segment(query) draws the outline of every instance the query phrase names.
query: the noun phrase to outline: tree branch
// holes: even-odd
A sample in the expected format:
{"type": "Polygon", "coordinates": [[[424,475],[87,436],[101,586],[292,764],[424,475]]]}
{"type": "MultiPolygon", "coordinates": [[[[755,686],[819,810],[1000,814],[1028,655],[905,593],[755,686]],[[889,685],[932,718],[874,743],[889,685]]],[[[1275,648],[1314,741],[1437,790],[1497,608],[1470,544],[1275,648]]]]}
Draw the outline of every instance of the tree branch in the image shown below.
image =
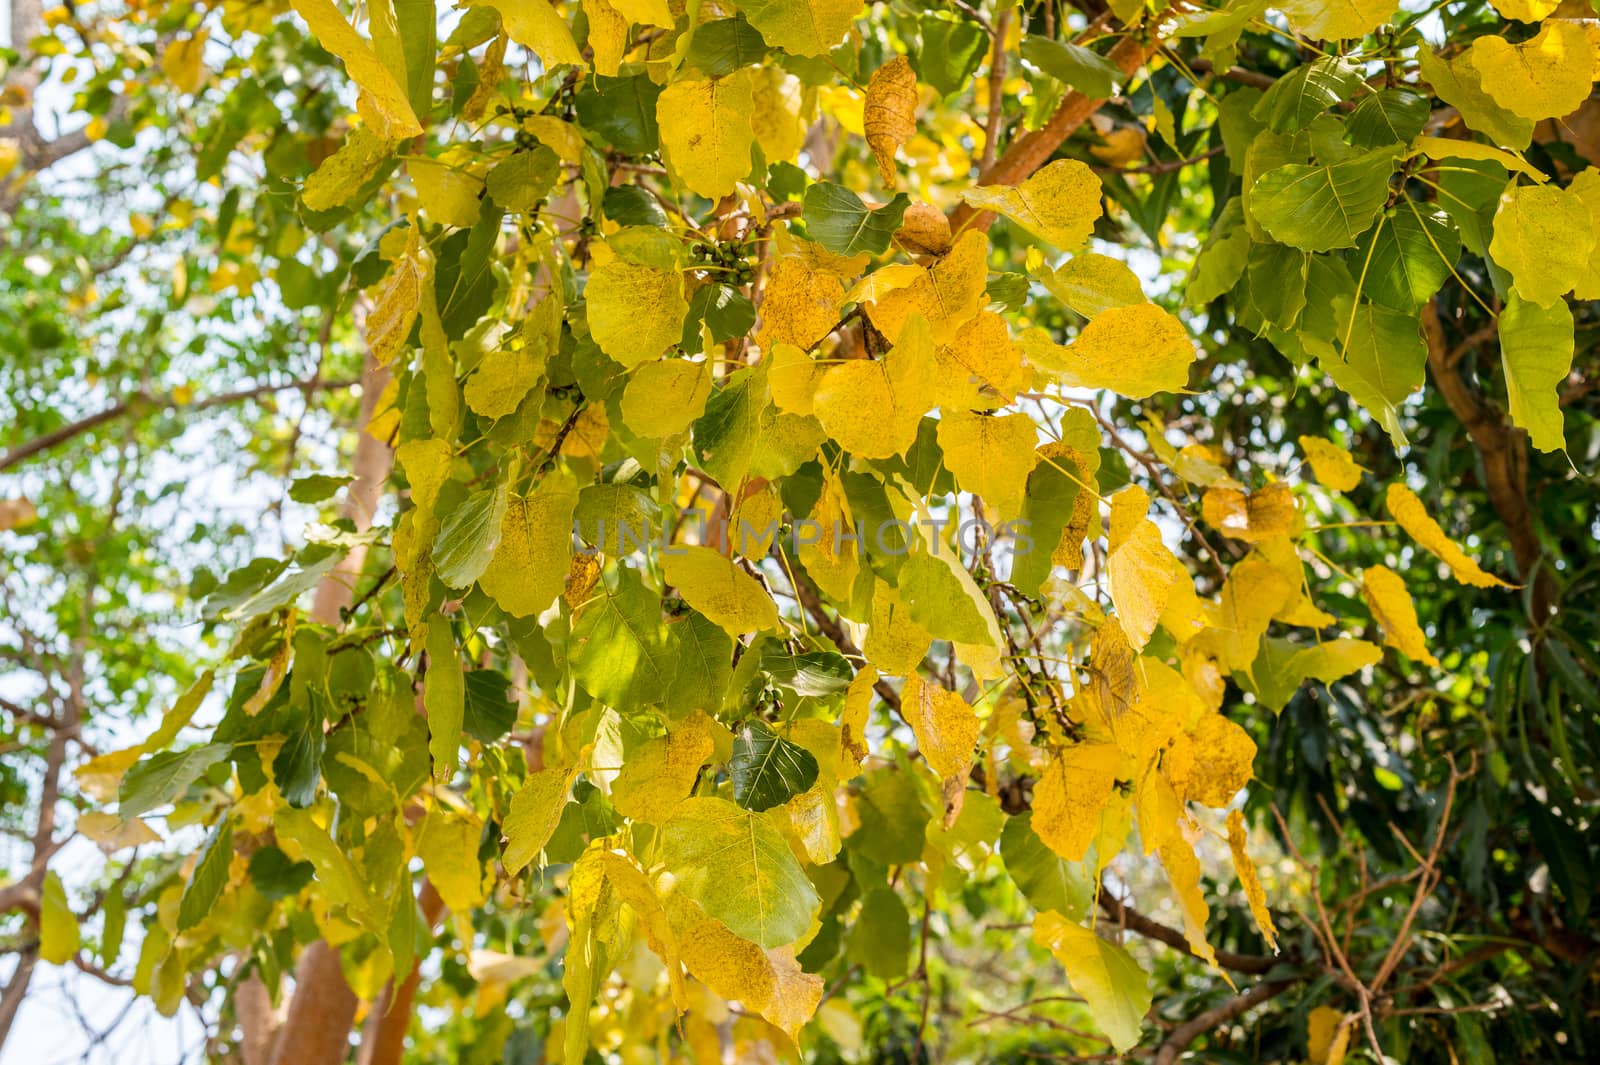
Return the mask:
{"type": "MultiPolygon", "coordinates": [[[[1099,905],[1108,918],[1125,928],[1145,937],[1159,941],[1191,957],[1198,957],[1189,946],[1184,933],[1145,916],[1123,902],[1102,886],[1098,898],[1099,905]]],[[[1244,955],[1222,950],[1216,950],[1216,961],[1219,966],[1233,971],[1259,975],[1270,971],[1280,963],[1277,959],[1262,956],[1244,955]]]]}
{"type": "Polygon", "coordinates": [[[1156,1065],[1173,1065],[1190,1043],[1203,1034],[1232,1020],[1257,1005],[1273,998],[1294,985],[1296,981],[1271,981],[1259,984],[1247,992],[1200,1014],[1174,1029],[1158,1048],[1155,1059],[1156,1065]]]}

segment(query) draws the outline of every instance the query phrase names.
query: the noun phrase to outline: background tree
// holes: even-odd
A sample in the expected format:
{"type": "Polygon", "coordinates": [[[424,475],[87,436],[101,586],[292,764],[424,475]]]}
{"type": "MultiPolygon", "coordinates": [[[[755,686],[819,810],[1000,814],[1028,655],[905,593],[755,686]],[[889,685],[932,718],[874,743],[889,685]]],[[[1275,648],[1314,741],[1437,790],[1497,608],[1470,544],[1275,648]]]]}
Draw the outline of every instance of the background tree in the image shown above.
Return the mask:
{"type": "Polygon", "coordinates": [[[7,781],[32,848],[5,896],[15,963],[2,1001],[14,1016],[37,954],[125,980],[167,1013],[190,1001],[212,1025],[208,1053],[256,1062],[804,1056],[825,1060],[1029,1060],[1040,1056],[1435,1061],[1582,1057],[1591,1034],[1596,659],[1593,344],[1600,219],[1592,93],[1600,35],[1588,3],[1105,5],[622,2],[293,4],[12,10],[10,238],[33,229],[0,271],[17,332],[4,514],[20,560],[7,584],[7,781]],[[71,831],[123,846],[99,884],[70,897],[48,860],[71,831]],[[193,464],[213,455],[253,487],[243,523],[207,522],[193,464]],[[112,226],[86,227],[64,192],[73,153],[102,138],[84,179],[112,226]],[[149,708],[165,711],[154,736],[117,750],[92,738],[149,708]],[[38,121],[53,90],[88,124],[48,141],[38,121]]]}

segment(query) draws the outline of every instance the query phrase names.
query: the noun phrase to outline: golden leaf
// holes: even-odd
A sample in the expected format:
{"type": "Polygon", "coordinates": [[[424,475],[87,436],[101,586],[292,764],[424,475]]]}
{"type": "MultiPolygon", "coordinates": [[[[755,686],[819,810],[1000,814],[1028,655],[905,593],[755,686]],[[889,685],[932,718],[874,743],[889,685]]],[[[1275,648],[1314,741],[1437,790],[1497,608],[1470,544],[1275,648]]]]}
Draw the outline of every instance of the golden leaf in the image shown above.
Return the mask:
{"type": "Polygon", "coordinates": [[[501,523],[499,543],[478,582],[484,593],[513,617],[533,617],[545,611],[563,591],[571,557],[572,522],[578,496],[570,482],[550,475],[531,496],[511,496],[501,523]]]}
{"type": "Polygon", "coordinates": [[[1440,662],[1428,649],[1425,636],[1419,624],[1413,600],[1402,579],[1390,569],[1381,565],[1373,565],[1365,570],[1362,578],[1364,595],[1374,618],[1385,630],[1385,645],[1396,648],[1406,655],[1436,668],[1440,662]]]}
{"type": "Polygon", "coordinates": [[[331,0],[293,0],[293,8],[305,21],[320,44],[342,61],[349,76],[362,91],[363,99],[369,103],[376,119],[377,132],[389,140],[398,140],[421,134],[424,130],[408,100],[406,92],[383,63],[369,41],[359,35],[331,0]]]}
{"type": "Polygon", "coordinates": [[[1483,570],[1454,543],[1428,513],[1424,504],[1408,487],[1398,483],[1388,485],[1386,496],[1386,506],[1390,513],[1405,531],[1423,547],[1446,564],[1457,581],[1476,587],[1514,587],[1483,570]]]}
{"type": "Polygon", "coordinates": [[[1029,329],[1018,340],[1031,361],[1070,387],[1105,389],[1129,398],[1140,399],[1161,391],[1181,392],[1187,384],[1190,367],[1196,359],[1196,348],[1181,323],[1168,312],[1152,303],[1109,308],[1092,319],[1069,346],[1056,345],[1041,329],[1029,329]]]}
{"type": "Polygon", "coordinates": [[[505,32],[513,40],[532,51],[546,69],[561,65],[585,65],[570,29],[556,8],[546,0],[468,0],[469,6],[487,6],[499,12],[505,32]]]}
{"type": "Polygon", "coordinates": [[[1254,919],[1269,949],[1277,953],[1276,931],[1271,914],[1266,904],[1266,897],[1254,864],[1247,850],[1247,835],[1242,812],[1236,809],[1229,812],[1226,821],[1228,839],[1234,866],[1250,907],[1254,919]]]}
{"type": "Polygon", "coordinates": [[[947,466],[962,489],[980,497],[990,512],[990,521],[1008,521],[1020,513],[1028,477],[1036,462],[1037,429],[1031,417],[1023,413],[989,416],[973,411],[947,412],[938,422],[937,437],[947,466]]]}
{"type": "Polygon", "coordinates": [[[1573,112],[1588,98],[1595,73],[1595,51],[1581,23],[1567,20],[1549,20],[1535,37],[1514,45],[1501,36],[1491,34],[1475,38],[1466,55],[1482,79],[1483,89],[1500,105],[1520,117],[1531,119],[1560,118],[1573,112]]]}
{"type": "Polygon", "coordinates": [[[757,341],[764,351],[770,351],[779,345],[790,345],[798,349],[807,350],[828,335],[838,323],[845,294],[843,285],[837,275],[814,268],[802,257],[787,256],[778,259],[766,281],[761,302],[761,323],[757,332],[757,341]]]}
{"type": "Polygon", "coordinates": [[[1359,483],[1365,468],[1356,463],[1347,450],[1324,438],[1303,435],[1298,438],[1298,443],[1305,454],[1318,481],[1332,491],[1349,492],[1359,483]]]}
{"type": "MultiPolygon", "coordinates": [[[[899,343],[902,331],[913,315],[926,319],[936,343],[948,343],[957,333],[960,327],[980,311],[986,302],[988,244],[986,234],[970,230],[956,242],[949,254],[929,268],[911,267],[909,283],[892,288],[873,298],[862,295],[871,323],[893,343],[899,343]]],[[[897,268],[889,267],[870,276],[875,277],[897,268]]]]}
{"type": "Polygon", "coordinates": [[[872,664],[887,674],[909,676],[919,668],[932,643],[932,635],[915,621],[893,585],[879,579],[874,586],[871,618],[862,651],[872,664]]]}
{"type": "Polygon", "coordinates": [[[612,802],[618,812],[633,820],[657,825],[666,819],[678,803],[689,796],[702,767],[713,755],[715,747],[709,718],[702,711],[696,711],[671,727],[667,735],[651,739],[630,754],[612,784],[612,802]]]}
{"type": "Polygon", "coordinates": [[[666,581],[677,589],[687,603],[734,637],[778,627],[777,605],[757,581],[732,561],[710,547],[675,547],[664,553],[662,568],[666,581]]]}
{"type": "Polygon", "coordinates": [[[1074,251],[1088,238],[1102,213],[1100,180],[1088,166],[1079,160],[1063,159],[1050,163],[1035,172],[1019,185],[978,186],[961,192],[963,201],[976,209],[998,213],[1063,251],[1074,251]]]}
{"type": "Polygon", "coordinates": [[[915,134],[918,99],[916,76],[908,58],[898,54],[894,59],[878,68],[870,78],[864,102],[862,123],[867,142],[876,159],[882,181],[887,188],[894,189],[897,183],[895,156],[897,149],[915,134]]]}
{"type": "Polygon", "coordinates": [[[754,143],[752,73],[748,68],[719,79],[681,80],[669,84],[658,97],[656,112],[664,157],[671,172],[694,193],[714,201],[730,194],[751,171],[751,148],[754,143]]]}
{"type": "Polygon", "coordinates": [[[683,432],[703,413],[712,389],[711,363],[681,359],[667,359],[640,365],[629,377],[619,404],[624,423],[631,432],[641,437],[657,439],[683,432]]]}
{"type": "Polygon", "coordinates": [[[1032,826],[1043,842],[1066,861],[1082,861],[1098,833],[1102,815],[1115,793],[1117,776],[1123,757],[1115,745],[1107,743],[1084,743],[1065,748],[1050,761],[1034,788],[1032,826]]]}
{"type": "Polygon", "coordinates": [[[594,341],[605,354],[627,368],[659,358],[680,341],[689,305],[683,295],[682,274],[616,259],[591,271],[586,287],[587,315],[594,341]]]}
{"type": "Polygon", "coordinates": [[[1305,527],[1294,493],[1286,483],[1278,482],[1248,494],[1232,488],[1214,487],[1207,489],[1202,498],[1202,514],[1207,523],[1229,536],[1250,543],[1256,543],[1270,538],[1297,536],[1305,527]]]}
{"type": "Polygon", "coordinates": [[[956,693],[936,684],[929,684],[913,672],[907,678],[902,693],[900,710],[916,737],[918,749],[929,766],[943,780],[964,781],[971,764],[980,726],[975,710],[956,693]]]}

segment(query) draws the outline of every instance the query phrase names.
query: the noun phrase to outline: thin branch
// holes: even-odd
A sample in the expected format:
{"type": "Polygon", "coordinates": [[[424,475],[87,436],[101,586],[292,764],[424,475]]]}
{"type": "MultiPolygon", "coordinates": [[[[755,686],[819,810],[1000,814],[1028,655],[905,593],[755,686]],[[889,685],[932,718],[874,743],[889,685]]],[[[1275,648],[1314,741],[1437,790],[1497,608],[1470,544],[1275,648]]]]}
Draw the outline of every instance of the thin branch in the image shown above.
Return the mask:
{"type": "Polygon", "coordinates": [[[1254,1007],[1275,997],[1294,985],[1297,981],[1271,981],[1259,984],[1247,992],[1202,1013],[1174,1029],[1161,1044],[1155,1057],[1156,1065],[1173,1065],[1191,1042],[1200,1036],[1234,1019],[1254,1007]]]}

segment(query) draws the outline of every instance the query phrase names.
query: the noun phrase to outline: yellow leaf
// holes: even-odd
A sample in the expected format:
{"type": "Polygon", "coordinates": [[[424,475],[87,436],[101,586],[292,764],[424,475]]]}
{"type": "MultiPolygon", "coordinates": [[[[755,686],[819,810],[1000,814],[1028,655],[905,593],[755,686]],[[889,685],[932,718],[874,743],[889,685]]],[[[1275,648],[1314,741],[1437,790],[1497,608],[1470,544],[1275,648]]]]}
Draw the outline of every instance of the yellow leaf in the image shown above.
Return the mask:
{"type": "Polygon", "coordinates": [[[1523,174],[1538,184],[1544,184],[1548,180],[1544,173],[1530,163],[1520,154],[1478,142],[1445,137],[1423,136],[1417,138],[1411,146],[1409,157],[1424,155],[1435,160],[1462,158],[1496,162],[1509,171],[1523,174]]]}
{"type": "Polygon", "coordinates": [[[895,242],[914,255],[930,255],[941,256],[948,252],[954,241],[948,217],[931,203],[914,202],[905,211],[900,229],[895,234],[895,242]]]}
{"type": "Polygon", "coordinates": [[[392,153],[395,144],[364,126],[359,126],[350,130],[344,143],[337,152],[323,160],[302,186],[302,199],[306,207],[313,211],[325,211],[344,204],[373,176],[392,153]]]}
{"type": "Polygon", "coordinates": [[[1053,271],[1042,271],[1037,275],[1046,288],[1072,310],[1090,318],[1107,309],[1148,302],[1137,275],[1121,260],[1091,252],[1081,252],[1053,271]]]}
{"type": "Polygon", "coordinates": [[[1466,54],[1482,79],[1483,89],[1500,105],[1518,116],[1534,120],[1565,117],[1577,109],[1588,98],[1595,72],[1595,50],[1581,24],[1576,21],[1549,20],[1535,37],[1514,45],[1501,36],[1490,34],[1476,38],[1466,54]]]}
{"type": "Polygon", "coordinates": [[[932,770],[943,780],[964,781],[971,766],[980,726],[975,709],[957,694],[936,684],[928,684],[918,675],[913,673],[907,677],[902,693],[900,710],[915,735],[919,752],[932,770]]]}
{"type": "Polygon", "coordinates": [[[988,311],[981,311],[960,327],[950,344],[939,346],[935,352],[939,405],[954,410],[989,409],[1011,402],[1017,393],[1026,389],[1032,382],[1032,373],[1023,363],[1021,351],[1012,340],[1004,318],[988,311]]]}
{"type": "Polygon", "coordinates": [[[912,618],[909,609],[900,598],[894,586],[880,580],[875,582],[871,618],[862,650],[867,659],[880,670],[891,675],[911,676],[919,668],[932,643],[932,635],[912,618]]]}
{"type": "Polygon", "coordinates": [[[960,196],[968,205],[981,210],[995,212],[1018,224],[1032,234],[1064,251],[1073,251],[1087,239],[1102,213],[1100,180],[1086,164],[1077,160],[1057,160],[1038,170],[1017,186],[980,186],[964,190],[960,196]]]}
{"type": "Polygon", "coordinates": [[[1493,235],[1489,250],[1494,261],[1511,273],[1515,290],[1524,299],[1544,307],[1552,306],[1583,276],[1596,243],[1596,232],[1587,203],[1576,191],[1552,186],[1519,186],[1513,181],[1501,195],[1494,217],[1493,235]]]}
{"type": "Polygon", "coordinates": [[[672,548],[663,555],[662,568],[667,583],[675,587],[687,603],[733,636],[773,629],[779,624],[776,604],[757,581],[732,561],[710,547],[672,548]]]}
{"type": "Polygon", "coordinates": [[[1190,734],[1194,755],[1192,764],[1179,789],[1180,798],[1214,808],[1225,808],[1253,776],[1253,763],[1257,750],[1256,744],[1242,727],[1219,713],[1211,713],[1203,716],[1190,734]]]}
{"type": "Polygon", "coordinates": [[[1082,861],[1099,831],[1102,815],[1113,796],[1122,759],[1121,751],[1111,743],[1081,743],[1064,749],[1052,758],[1034,788],[1032,826],[1042,841],[1064,860],[1082,861]]]}
{"type": "Polygon", "coordinates": [[[389,140],[400,140],[422,133],[423,129],[408,100],[405,88],[398,83],[369,42],[358,34],[331,0],[293,0],[293,8],[304,19],[320,44],[342,61],[350,78],[362,91],[379,121],[378,133],[389,140]]]}
{"type": "Polygon", "coordinates": [[[52,964],[65,965],[78,953],[80,942],[78,919],[70,910],[62,881],[56,872],[50,871],[45,874],[42,888],[39,917],[39,958],[52,964]]]}
{"type": "MultiPolygon", "coordinates": [[[[928,269],[913,266],[910,283],[886,291],[865,304],[873,325],[894,343],[899,343],[901,333],[912,316],[917,315],[927,320],[936,343],[947,343],[956,335],[960,327],[980,311],[986,302],[988,244],[986,234],[971,230],[958,240],[948,255],[928,269]]],[[[870,276],[876,277],[896,268],[890,267],[870,276]]]]}
{"type": "Polygon", "coordinates": [[[478,855],[482,825],[476,815],[464,815],[436,807],[428,813],[415,840],[416,851],[430,880],[449,909],[457,913],[469,913],[486,898],[483,871],[478,855]]]}
{"type": "Polygon", "coordinates": [[[1391,19],[1399,7],[1399,0],[1281,0],[1275,6],[1281,10],[1294,29],[1306,37],[1331,40],[1361,38],[1391,19]]]}
{"type": "Polygon", "coordinates": [[[1373,565],[1363,572],[1363,591],[1370,610],[1385,632],[1385,645],[1396,648],[1406,655],[1435,667],[1439,667],[1439,661],[1428,649],[1425,635],[1420,627],[1412,598],[1401,578],[1391,570],[1381,565],[1373,565]]]}
{"type": "Polygon", "coordinates": [[[1392,517],[1424,548],[1446,563],[1457,581],[1476,587],[1514,587],[1485,571],[1450,540],[1436,521],[1428,513],[1424,504],[1408,487],[1398,483],[1391,483],[1386,492],[1386,505],[1392,517]]]}
{"type": "Polygon", "coordinates": [[[415,157],[407,160],[407,171],[411,178],[423,209],[430,219],[452,227],[470,227],[478,220],[481,197],[485,188],[482,180],[452,166],[436,160],[415,157]]]}
{"type": "Polygon", "coordinates": [[[76,831],[96,843],[104,853],[109,855],[128,848],[161,841],[163,837],[153,829],[143,820],[137,817],[126,820],[102,811],[92,811],[80,815],[75,823],[76,831]]]}
{"type": "Polygon", "coordinates": [[[1115,1050],[1125,1053],[1138,1043],[1144,1017],[1151,1003],[1148,975],[1126,951],[1100,937],[1096,932],[1068,920],[1055,911],[1045,910],[1036,914],[1033,925],[1033,941],[1050,951],[1063,967],[1072,990],[1083,998],[1095,1022],[1106,1034],[1115,1050]]]}
{"type": "Polygon", "coordinates": [[[145,752],[141,744],[131,747],[99,755],[74,769],[74,776],[80,788],[98,802],[106,803],[116,799],[121,781],[126,772],[145,752]]]}
{"type": "Polygon", "coordinates": [[[843,486],[836,474],[830,470],[825,473],[821,491],[808,519],[797,532],[798,556],[807,573],[823,592],[837,602],[849,603],[860,568],[860,550],[856,540],[862,530],[856,527],[843,486]]]}
{"type": "Polygon", "coordinates": [[[962,489],[980,497],[988,509],[991,522],[1009,521],[1020,513],[1028,477],[1036,462],[1037,429],[1031,417],[1020,412],[996,417],[969,411],[947,412],[938,422],[937,435],[946,465],[962,489]]]}
{"type": "Polygon", "coordinates": [[[1166,872],[1182,913],[1186,940],[1191,951],[1220,972],[1214,950],[1207,941],[1205,931],[1209,913],[1200,884],[1201,871],[1196,855],[1184,841],[1175,835],[1158,847],[1158,856],[1166,872]]]}
{"type": "Polygon", "coordinates": [[[863,0],[740,0],[739,9],[767,42],[793,55],[812,57],[825,55],[839,44],[864,6],[863,0]]]}
{"type": "Polygon", "coordinates": [[[507,875],[514,876],[529,864],[544,849],[559,822],[576,767],[550,766],[531,774],[514,795],[502,825],[505,847],[501,860],[507,875]]]}
{"type": "Polygon", "coordinates": [[[1347,492],[1356,487],[1366,469],[1355,462],[1348,451],[1324,438],[1309,436],[1300,436],[1297,441],[1306,456],[1318,481],[1332,491],[1347,492]]]}
{"type": "Polygon", "coordinates": [[[768,163],[794,162],[803,146],[808,127],[802,116],[805,99],[805,88],[800,79],[774,65],[758,68],[755,72],[752,89],[754,135],[768,163]]]}
{"type": "Polygon", "coordinates": [[[1149,496],[1140,486],[1130,485],[1112,495],[1106,569],[1109,593],[1127,639],[1134,648],[1142,648],[1149,640],[1167,607],[1174,589],[1180,584],[1188,584],[1188,573],[1162,542],[1159,528],[1148,518],[1149,496]]]}
{"type": "Polygon", "coordinates": [[[1561,6],[1561,0],[1491,0],[1493,7],[1505,18],[1530,23],[1539,22],[1552,13],[1561,6]]]}
{"type": "Polygon", "coordinates": [[[845,294],[843,285],[837,276],[812,267],[803,257],[786,255],[777,261],[767,279],[761,301],[761,324],[757,332],[757,342],[764,351],[771,351],[779,345],[789,345],[797,349],[807,350],[828,335],[839,321],[845,294]]]}
{"type": "Polygon", "coordinates": [[[471,6],[487,6],[500,12],[503,28],[511,39],[529,49],[538,56],[545,69],[567,64],[582,66],[584,62],[565,20],[547,0],[469,0],[471,6]]]}
{"type": "Polygon", "coordinates": [[[627,368],[659,358],[681,340],[688,305],[683,295],[682,274],[616,259],[591,271],[586,287],[587,315],[592,337],[605,354],[627,368]]]}
{"type": "Polygon", "coordinates": [[[770,366],[768,374],[769,391],[774,405],[784,413],[806,416],[813,414],[816,383],[822,369],[805,351],[795,345],[781,342],[774,345],[766,355],[770,366]]]}
{"type": "Polygon", "coordinates": [[[1068,386],[1109,390],[1125,397],[1139,399],[1162,391],[1175,392],[1184,390],[1197,351],[1182,324],[1168,312],[1152,303],[1109,308],[1087,323],[1073,342],[1066,346],[1055,345],[1039,328],[1027,331],[1019,339],[1029,359],[1068,386]]]}
{"type": "Polygon", "coordinates": [[[684,432],[703,412],[712,388],[711,366],[710,362],[679,359],[666,359],[641,365],[630,375],[620,402],[624,425],[637,436],[658,439],[684,432]]]}
{"type": "Polygon", "coordinates": [[[522,119],[520,127],[534,135],[544,144],[556,152],[563,162],[576,165],[580,163],[584,147],[582,135],[574,125],[553,115],[532,115],[522,119]]]}
{"type": "Polygon", "coordinates": [[[532,346],[523,345],[516,347],[498,347],[486,352],[464,386],[463,394],[468,407],[485,418],[498,419],[514,413],[544,373],[544,361],[532,346]]]}
{"type": "Polygon", "coordinates": [[[606,0],[582,0],[582,9],[589,23],[587,42],[593,54],[593,67],[596,73],[609,77],[616,76],[626,47],[629,31],[629,20],[606,0]]]}
{"type": "Polygon", "coordinates": [[[828,366],[819,376],[813,401],[814,413],[830,436],[848,452],[862,458],[886,458],[903,454],[916,440],[920,419],[934,405],[933,384],[927,371],[934,355],[926,324],[920,321],[906,328],[902,341],[881,359],[853,359],[828,366]]]}
{"type": "Polygon", "coordinates": [[[1304,523],[1294,493],[1286,483],[1278,482],[1248,494],[1232,488],[1216,487],[1207,489],[1202,498],[1202,514],[1206,522],[1226,535],[1250,543],[1255,543],[1271,538],[1297,536],[1304,530],[1304,523]]]}
{"type": "Polygon", "coordinates": [[[805,972],[795,958],[794,948],[788,946],[767,950],[739,936],[713,917],[705,917],[680,927],[678,936],[683,964],[689,973],[723,998],[737,1000],[798,1042],[801,1027],[814,1015],[824,992],[823,977],[805,972]]]}
{"type": "Polygon", "coordinates": [[[630,754],[612,785],[612,802],[618,812],[633,820],[656,824],[666,819],[678,803],[689,796],[702,767],[713,755],[715,746],[709,718],[702,711],[696,711],[671,727],[667,735],[651,739],[630,754]]]}
{"type": "MultiPolygon", "coordinates": [[[[1569,185],[1569,191],[1584,203],[1590,214],[1590,227],[1595,237],[1595,242],[1584,270],[1575,283],[1573,293],[1575,299],[1587,301],[1600,299],[1600,170],[1590,167],[1576,174],[1569,185]]],[[[3,165],[0,165],[0,176],[3,176],[3,165]]]]}
{"type": "Polygon", "coordinates": [[[571,557],[573,515],[578,496],[571,483],[553,474],[547,476],[531,496],[510,496],[501,524],[498,545],[478,581],[482,591],[513,617],[533,617],[545,611],[563,591],[571,557]]]}
{"type": "Polygon", "coordinates": [[[1231,569],[1222,591],[1218,626],[1223,658],[1232,671],[1247,671],[1256,657],[1261,639],[1271,622],[1295,596],[1298,585],[1269,560],[1251,555],[1231,569]]]}
{"type": "Polygon", "coordinates": [[[412,255],[404,255],[396,261],[392,271],[379,292],[366,321],[367,339],[373,355],[380,363],[389,364],[403,348],[418,314],[423,280],[423,268],[412,255]]]}
{"type": "Polygon", "coordinates": [[[874,687],[879,679],[878,671],[869,663],[863,666],[852,680],[845,693],[844,705],[839,717],[841,757],[841,777],[849,777],[858,773],[869,752],[865,742],[865,731],[870,718],[870,711],[874,687]]]}
{"type": "Polygon", "coordinates": [[[1307,1022],[1308,1036],[1307,1041],[1309,1062],[1313,1065],[1343,1065],[1355,1019],[1354,1015],[1348,1018],[1339,1010],[1326,1006],[1318,1006],[1309,1013],[1307,1022]]]}
{"type": "Polygon", "coordinates": [[[863,107],[862,123],[868,145],[875,157],[883,184],[892,190],[898,184],[895,158],[896,150],[915,134],[918,99],[916,75],[908,59],[903,54],[877,68],[869,81],[863,107]]]}
{"type": "Polygon", "coordinates": [[[1228,814],[1226,821],[1228,840],[1235,869],[1246,896],[1254,919],[1268,947],[1273,953],[1277,952],[1276,930],[1266,902],[1266,897],[1254,864],[1247,850],[1247,837],[1242,812],[1236,809],[1228,814]]]}
{"type": "Polygon", "coordinates": [[[732,193],[751,170],[751,149],[754,142],[752,72],[747,68],[720,79],[674,81],[658,96],[656,112],[664,158],[673,175],[693,192],[714,201],[732,193]]]}
{"type": "Polygon", "coordinates": [[[671,28],[675,23],[667,0],[609,0],[611,5],[630,21],[650,26],[671,28]]]}
{"type": "Polygon", "coordinates": [[[195,93],[204,82],[207,73],[203,64],[204,49],[208,38],[208,31],[202,28],[190,37],[177,39],[169,43],[162,56],[162,69],[173,86],[183,93],[195,93]]]}

